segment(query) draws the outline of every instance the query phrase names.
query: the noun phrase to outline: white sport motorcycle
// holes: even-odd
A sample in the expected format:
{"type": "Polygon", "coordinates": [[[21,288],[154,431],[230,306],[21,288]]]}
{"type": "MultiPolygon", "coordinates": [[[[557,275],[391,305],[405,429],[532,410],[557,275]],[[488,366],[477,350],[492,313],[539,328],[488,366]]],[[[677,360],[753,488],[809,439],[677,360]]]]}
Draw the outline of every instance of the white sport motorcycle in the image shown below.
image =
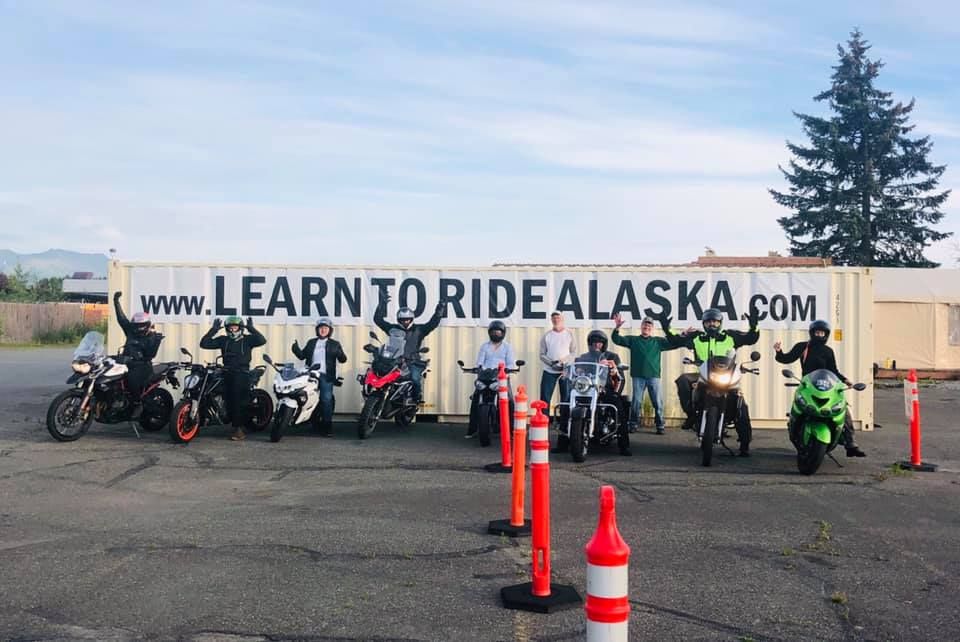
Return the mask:
{"type": "MultiPolygon", "coordinates": [[[[565,367],[563,376],[570,381],[570,401],[556,404],[554,417],[560,434],[568,437],[570,453],[574,462],[584,462],[592,442],[594,446],[606,445],[616,440],[621,419],[617,407],[604,398],[611,393],[606,388],[611,369],[606,365],[592,362],[576,362],[565,367]]],[[[618,366],[619,378],[616,395],[622,391],[624,380],[623,374],[629,367],[625,365],[618,366]]]]}
{"type": "MultiPolygon", "coordinates": [[[[313,416],[320,403],[319,382],[322,375],[318,365],[308,368],[297,368],[291,363],[275,363],[268,355],[264,355],[263,360],[277,371],[273,384],[274,393],[277,398],[277,406],[274,416],[270,436],[271,442],[280,442],[283,431],[290,427],[311,420],[316,427],[320,418],[313,416]]],[[[335,386],[342,385],[342,377],[338,377],[335,386]]]]}

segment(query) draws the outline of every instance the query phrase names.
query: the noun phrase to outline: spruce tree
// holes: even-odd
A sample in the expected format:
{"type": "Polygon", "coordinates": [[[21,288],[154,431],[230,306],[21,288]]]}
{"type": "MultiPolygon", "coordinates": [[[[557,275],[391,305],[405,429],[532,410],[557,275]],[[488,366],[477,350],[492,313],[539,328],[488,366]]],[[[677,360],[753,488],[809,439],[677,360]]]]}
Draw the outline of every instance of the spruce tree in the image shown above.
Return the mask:
{"type": "Polygon", "coordinates": [[[853,31],[846,49],[838,44],[839,64],[834,67],[831,87],[813,98],[820,103],[826,100],[832,114],[828,119],[794,112],[810,142],[809,147],[786,142],[793,157],[787,169],[779,168],[789,184],[789,192],[769,191],[777,203],[791,209],[793,214],[778,219],[790,242],[792,255],[830,257],[837,265],[907,267],[937,267],[922,254],[927,246],[950,236],[931,228],[945,216],[940,209],[951,191],[935,191],[946,165],[933,165],[926,159],[933,145],[928,136],[913,139],[908,136],[914,126],[908,123],[915,100],[905,105],[890,98],[892,94],[873,87],[883,63],[866,58],[870,47],[859,30],[853,31]]]}

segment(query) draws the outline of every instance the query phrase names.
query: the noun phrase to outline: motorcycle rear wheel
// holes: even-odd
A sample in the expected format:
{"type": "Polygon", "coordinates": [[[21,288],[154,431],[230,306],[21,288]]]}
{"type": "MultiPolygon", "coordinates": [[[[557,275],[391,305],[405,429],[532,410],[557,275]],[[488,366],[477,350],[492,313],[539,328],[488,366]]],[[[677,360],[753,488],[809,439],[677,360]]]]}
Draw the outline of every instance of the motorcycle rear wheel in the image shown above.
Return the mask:
{"type": "Polygon", "coordinates": [[[280,441],[284,430],[288,428],[292,417],[293,409],[286,405],[284,403],[275,414],[273,418],[270,435],[270,441],[275,443],[280,441]]]}
{"type": "Polygon", "coordinates": [[[77,416],[85,394],[81,389],[71,389],[58,394],[51,403],[47,411],[46,422],[48,431],[54,439],[60,442],[76,441],[86,433],[93,421],[92,412],[88,409],[87,417],[82,421],[77,416]],[[76,426],[73,430],[66,431],[62,428],[76,426]],[[69,424],[64,421],[65,418],[69,424]]]}
{"type": "Polygon", "coordinates": [[[258,388],[251,393],[250,402],[246,424],[247,429],[253,432],[259,432],[265,429],[270,423],[274,413],[274,403],[272,397],[265,391],[258,388]]]}
{"type": "Polygon", "coordinates": [[[705,412],[706,420],[700,445],[701,451],[701,462],[702,466],[707,467],[711,466],[713,453],[714,442],[717,436],[719,428],[719,408],[715,407],[708,408],[705,412]]]}
{"type": "Polygon", "coordinates": [[[156,388],[140,401],[143,405],[142,413],[138,421],[139,425],[146,431],[152,432],[161,430],[168,425],[174,404],[172,396],[166,389],[160,388],[156,388]]]}
{"type": "Polygon", "coordinates": [[[375,428],[379,417],[380,407],[384,400],[380,395],[370,395],[365,401],[359,417],[357,426],[358,438],[362,440],[368,438],[375,428]]]}
{"type": "Polygon", "coordinates": [[[805,447],[798,451],[797,460],[798,469],[801,474],[809,476],[815,473],[821,465],[825,457],[829,445],[813,438],[810,443],[805,447]]]}
{"type": "Polygon", "coordinates": [[[199,431],[199,415],[195,418],[190,418],[191,403],[188,399],[178,403],[171,415],[169,426],[169,432],[171,439],[174,443],[188,443],[193,440],[199,431]]]}

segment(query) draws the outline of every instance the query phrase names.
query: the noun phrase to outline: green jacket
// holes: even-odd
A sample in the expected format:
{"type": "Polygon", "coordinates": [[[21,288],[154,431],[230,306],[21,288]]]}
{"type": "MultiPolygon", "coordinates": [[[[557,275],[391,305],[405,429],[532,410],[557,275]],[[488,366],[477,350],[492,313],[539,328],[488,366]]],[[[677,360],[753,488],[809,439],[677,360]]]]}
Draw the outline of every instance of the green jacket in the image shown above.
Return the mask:
{"type": "Polygon", "coordinates": [[[621,335],[616,328],[612,334],[612,340],[616,344],[630,349],[630,376],[641,378],[661,378],[661,353],[683,346],[683,337],[676,335],[669,335],[665,337],[644,337],[640,335],[621,335]]]}

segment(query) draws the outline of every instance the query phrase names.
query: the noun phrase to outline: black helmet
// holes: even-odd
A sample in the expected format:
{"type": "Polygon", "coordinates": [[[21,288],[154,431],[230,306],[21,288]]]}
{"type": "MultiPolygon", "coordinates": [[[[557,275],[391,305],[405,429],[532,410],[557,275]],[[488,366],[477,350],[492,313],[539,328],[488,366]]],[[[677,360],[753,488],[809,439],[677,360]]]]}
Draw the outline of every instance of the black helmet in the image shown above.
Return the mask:
{"type": "Polygon", "coordinates": [[[588,349],[592,350],[594,342],[602,342],[601,351],[606,351],[608,343],[607,335],[602,330],[592,330],[587,337],[587,341],[588,349]]]}
{"type": "Polygon", "coordinates": [[[399,324],[405,328],[409,327],[412,323],[415,317],[414,311],[407,307],[402,307],[398,310],[396,318],[399,324]],[[404,323],[404,321],[408,321],[411,323],[404,323]]]}
{"type": "Polygon", "coordinates": [[[488,326],[488,336],[493,343],[499,343],[505,339],[507,329],[505,324],[499,320],[493,320],[488,326]],[[499,331],[499,337],[494,335],[499,331]]]}
{"type": "Polygon", "coordinates": [[[315,324],[315,331],[319,332],[319,328],[322,326],[328,327],[330,331],[328,337],[332,336],[334,328],[333,322],[330,318],[326,317],[322,317],[317,320],[315,324]]]}
{"type": "Polygon", "coordinates": [[[810,324],[809,331],[810,341],[812,342],[825,344],[829,338],[831,330],[829,323],[824,320],[816,320],[810,324]],[[826,334],[822,338],[815,336],[815,332],[822,331],[826,334]]]}
{"type": "Polygon", "coordinates": [[[717,309],[711,308],[704,311],[701,319],[705,331],[709,336],[714,337],[719,334],[723,321],[723,314],[717,309]],[[720,325],[715,328],[707,327],[707,321],[717,321],[720,325]]]}

